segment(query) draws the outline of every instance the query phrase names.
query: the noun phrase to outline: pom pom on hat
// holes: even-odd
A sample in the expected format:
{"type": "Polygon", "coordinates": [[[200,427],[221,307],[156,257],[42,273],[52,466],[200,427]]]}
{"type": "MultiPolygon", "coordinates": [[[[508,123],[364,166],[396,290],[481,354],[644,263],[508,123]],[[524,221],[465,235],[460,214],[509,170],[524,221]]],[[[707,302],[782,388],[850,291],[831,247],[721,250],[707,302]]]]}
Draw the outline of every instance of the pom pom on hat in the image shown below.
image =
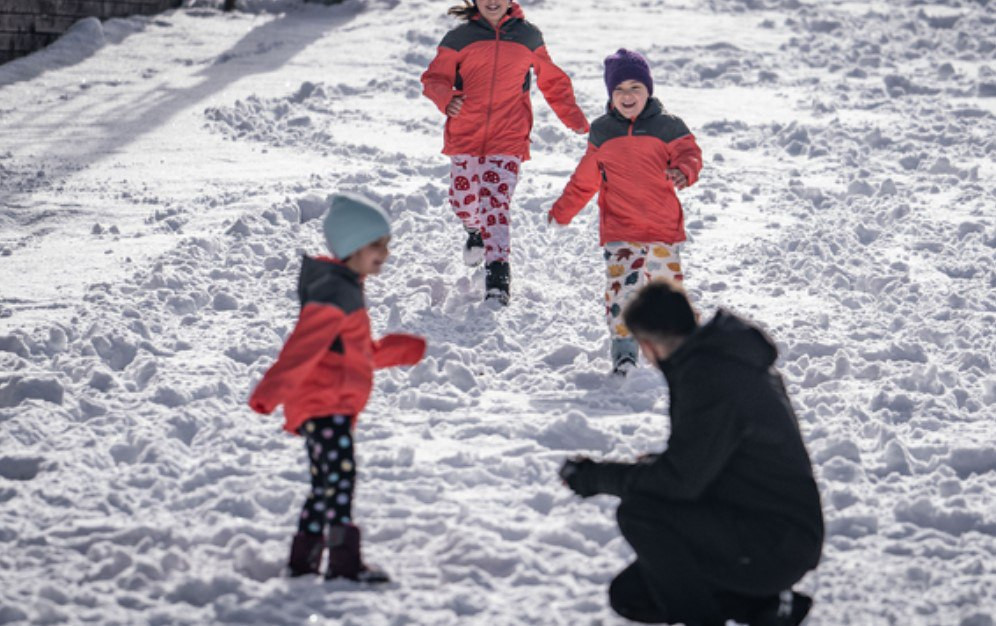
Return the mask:
{"type": "Polygon", "coordinates": [[[648,62],[645,57],[637,52],[621,48],[617,52],[605,58],[604,62],[605,70],[605,82],[610,98],[614,90],[619,84],[627,80],[635,80],[644,84],[647,88],[649,95],[653,95],[653,83],[648,62]]]}
{"type": "Polygon", "coordinates": [[[390,225],[387,213],[373,201],[357,194],[337,193],[332,196],[330,206],[323,220],[323,230],[326,242],[333,255],[340,260],[345,259],[364,246],[390,234],[390,225]]]}

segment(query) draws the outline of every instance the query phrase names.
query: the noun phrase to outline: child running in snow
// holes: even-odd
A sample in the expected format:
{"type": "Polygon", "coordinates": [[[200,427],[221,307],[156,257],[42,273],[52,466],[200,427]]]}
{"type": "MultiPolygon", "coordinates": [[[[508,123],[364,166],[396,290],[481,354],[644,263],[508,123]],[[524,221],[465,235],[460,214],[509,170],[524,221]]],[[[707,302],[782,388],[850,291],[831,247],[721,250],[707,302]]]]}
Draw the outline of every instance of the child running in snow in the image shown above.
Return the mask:
{"type": "Polygon", "coordinates": [[[535,70],[537,85],[552,109],[567,127],[582,135],[589,130],[587,119],[576,103],[571,81],[549,56],[540,29],[525,20],[521,7],[512,0],[464,0],[465,5],[452,7],[448,12],[466,21],[446,34],[438,47],[437,54],[421,78],[424,93],[446,116],[443,153],[451,157],[450,203],[468,233],[463,256],[467,266],[486,261],[485,296],[508,304],[510,279],[509,258],[509,209],[522,161],[529,159],[530,132],[533,120],[530,96],[531,70],[535,70]]]}
{"type": "Polygon", "coordinates": [[[382,208],[359,196],[341,194],[334,196],[323,225],[326,242],[336,258],[304,256],[298,287],[301,309],[298,321],[276,360],[253,391],[248,404],[253,410],[266,415],[283,403],[285,418],[284,429],[305,438],[312,482],[291,547],[289,569],[292,576],[319,574],[325,545],[330,548],[326,578],[343,578],[366,582],[388,582],[386,574],[362,563],[359,529],[353,524],[351,508],[356,471],[353,449],[353,427],[371,392],[374,369],[398,365],[414,365],[424,356],[425,342],[420,336],[390,334],[375,342],[372,338],[364,300],[363,283],[365,276],[379,273],[387,257],[390,234],[389,220],[382,208]]]}
{"type": "Polygon", "coordinates": [[[637,52],[621,49],[605,59],[605,81],[610,99],[607,112],[592,123],[587,150],[561,195],[548,214],[548,221],[566,226],[598,191],[600,238],[607,267],[606,318],[610,333],[613,373],[624,375],[636,364],[638,347],[620,317],[626,303],[646,282],[663,278],[682,281],[678,244],[686,239],[682,207],[675,191],[696,183],[702,164],[701,151],[690,131],[681,119],[666,112],[659,100],[653,97],[653,82],[647,60],[637,52]]]}

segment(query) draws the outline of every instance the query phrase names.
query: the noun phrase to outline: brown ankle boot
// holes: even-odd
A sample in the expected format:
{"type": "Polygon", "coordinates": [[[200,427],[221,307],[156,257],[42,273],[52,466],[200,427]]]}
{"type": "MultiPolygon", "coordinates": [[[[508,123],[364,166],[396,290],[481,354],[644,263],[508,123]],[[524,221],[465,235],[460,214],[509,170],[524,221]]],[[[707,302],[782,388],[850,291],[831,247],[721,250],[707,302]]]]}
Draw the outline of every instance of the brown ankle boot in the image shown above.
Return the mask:
{"type": "Polygon", "coordinates": [[[330,530],[329,541],[329,566],[326,575],[326,579],[344,578],[358,582],[375,583],[385,583],[391,580],[382,570],[366,566],[362,560],[360,544],[361,540],[359,528],[351,524],[333,526],[330,530]]]}
{"type": "Polygon", "coordinates": [[[299,532],[293,538],[288,566],[292,577],[313,574],[319,574],[325,543],[325,536],[299,532]]]}

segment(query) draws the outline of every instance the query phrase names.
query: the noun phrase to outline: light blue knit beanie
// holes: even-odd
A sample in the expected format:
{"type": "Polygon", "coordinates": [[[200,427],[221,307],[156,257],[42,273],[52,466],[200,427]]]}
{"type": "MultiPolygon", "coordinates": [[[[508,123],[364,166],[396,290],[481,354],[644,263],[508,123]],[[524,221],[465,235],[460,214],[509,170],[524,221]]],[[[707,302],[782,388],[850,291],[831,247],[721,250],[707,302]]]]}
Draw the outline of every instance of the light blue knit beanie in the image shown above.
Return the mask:
{"type": "Polygon", "coordinates": [[[348,257],[364,246],[390,234],[389,218],[384,210],[374,202],[360,195],[347,193],[338,193],[331,196],[330,207],[323,220],[323,231],[328,247],[335,257],[341,260],[348,257]]]}

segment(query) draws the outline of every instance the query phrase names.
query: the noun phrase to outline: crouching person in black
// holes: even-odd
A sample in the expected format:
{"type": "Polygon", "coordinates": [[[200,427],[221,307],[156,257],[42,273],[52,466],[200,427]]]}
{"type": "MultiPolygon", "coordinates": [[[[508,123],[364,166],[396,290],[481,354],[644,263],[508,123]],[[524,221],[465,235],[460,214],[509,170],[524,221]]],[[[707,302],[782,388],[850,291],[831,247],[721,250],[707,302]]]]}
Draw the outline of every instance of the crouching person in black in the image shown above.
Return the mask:
{"type": "Polygon", "coordinates": [[[755,626],[785,626],[801,624],[813,601],[790,588],[819,562],[824,534],[821,504],[811,465],[782,380],[773,367],[777,349],[759,328],[721,309],[710,322],[700,326],[685,294],[675,283],[656,282],[645,287],[625,310],[624,320],[643,352],[663,373],[669,386],[671,431],[665,451],[634,463],[596,462],[583,457],[566,461],[560,476],[582,498],[604,493],[621,497],[617,518],[621,533],[635,551],[637,559],[612,581],[609,591],[611,607],[621,615],[636,622],[723,625],[728,618],[755,626]]]}

